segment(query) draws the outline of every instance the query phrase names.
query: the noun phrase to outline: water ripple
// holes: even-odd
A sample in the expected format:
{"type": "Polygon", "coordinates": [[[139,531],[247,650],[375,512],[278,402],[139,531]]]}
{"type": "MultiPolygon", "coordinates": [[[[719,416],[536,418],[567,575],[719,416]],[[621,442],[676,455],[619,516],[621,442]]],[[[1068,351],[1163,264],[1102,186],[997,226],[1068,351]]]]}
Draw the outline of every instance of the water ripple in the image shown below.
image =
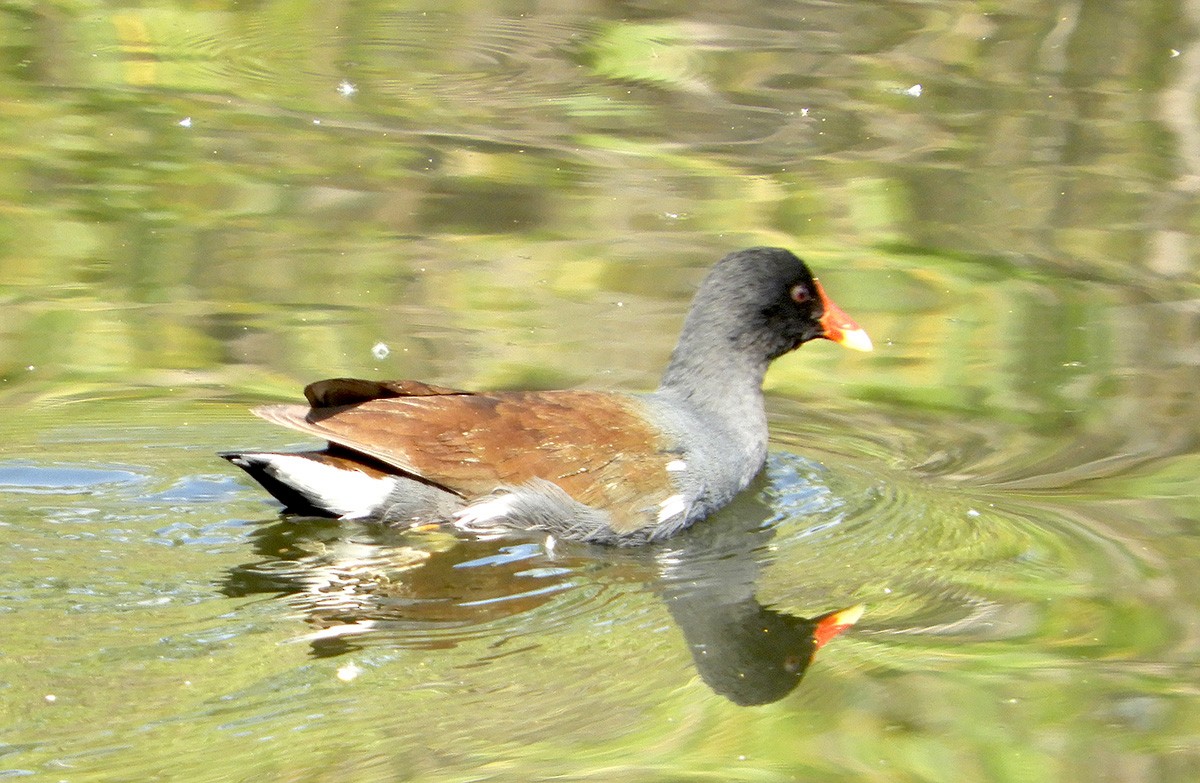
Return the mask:
{"type": "Polygon", "coordinates": [[[138,485],[148,480],[147,476],[128,468],[87,466],[68,464],[56,464],[44,465],[26,461],[8,461],[0,464],[0,488],[7,492],[37,494],[83,495],[90,494],[107,487],[138,485]]]}
{"type": "MultiPolygon", "coordinates": [[[[1186,588],[1179,575],[1167,572],[1166,560],[1115,507],[1029,494],[994,484],[981,475],[1011,459],[1015,439],[996,441],[981,429],[927,428],[918,417],[910,422],[895,416],[886,427],[842,428],[837,415],[808,415],[789,433],[785,427],[779,440],[820,459],[821,469],[787,451],[773,456],[769,469],[772,502],[777,505],[776,568],[767,575],[772,586],[781,570],[804,573],[803,580],[783,577],[779,591],[785,603],[840,590],[869,607],[860,632],[888,646],[868,655],[873,665],[895,665],[883,649],[908,655],[928,654],[942,647],[947,639],[1016,640],[1083,634],[1066,646],[1076,655],[1122,647],[1131,655],[1164,654],[1182,641],[1171,627],[1170,606],[1186,588]],[[1066,617],[1092,617],[1091,625],[1069,631],[1061,626],[1066,617]],[[789,508],[789,497],[827,496],[823,505],[803,502],[789,508]],[[1140,631],[1121,627],[1124,617],[1141,617],[1140,631]],[[1124,604],[1160,605],[1159,611],[1135,611],[1124,604]],[[817,483],[798,496],[788,485],[817,483]],[[919,457],[932,452],[942,456],[934,462],[919,457]]],[[[960,655],[987,657],[991,650],[986,645],[964,648],[960,655]]]]}

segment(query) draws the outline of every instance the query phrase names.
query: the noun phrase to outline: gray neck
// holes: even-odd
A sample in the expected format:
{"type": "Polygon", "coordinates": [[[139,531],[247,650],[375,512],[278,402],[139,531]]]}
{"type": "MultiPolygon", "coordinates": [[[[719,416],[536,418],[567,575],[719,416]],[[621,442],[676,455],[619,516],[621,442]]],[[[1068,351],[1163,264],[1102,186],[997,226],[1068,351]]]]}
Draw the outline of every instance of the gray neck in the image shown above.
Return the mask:
{"type": "Polygon", "coordinates": [[[767,366],[765,361],[755,362],[736,352],[707,350],[689,350],[691,340],[684,338],[676,348],[660,383],[659,391],[670,391],[697,406],[715,413],[740,407],[746,404],[761,407],[762,401],[761,389],[767,366]]]}
{"type": "Polygon", "coordinates": [[[768,361],[750,359],[745,351],[730,350],[708,333],[685,332],[675,350],[658,389],[660,395],[674,397],[699,414],[712,429],[720,431],[721,439],[751,460],[760,464],[766,450],[767,425],[763,402],[762,385],[768,361]]]}

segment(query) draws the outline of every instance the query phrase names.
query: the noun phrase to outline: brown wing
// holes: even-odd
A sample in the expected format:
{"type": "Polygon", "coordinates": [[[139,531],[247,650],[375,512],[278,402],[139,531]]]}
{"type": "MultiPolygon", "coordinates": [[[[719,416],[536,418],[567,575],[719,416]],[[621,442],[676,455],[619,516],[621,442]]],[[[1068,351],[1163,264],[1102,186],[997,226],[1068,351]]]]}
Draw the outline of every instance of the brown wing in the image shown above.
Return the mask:
{"type": "MultiPolygon", "coordinates": [[[[386,382],[386,396],[348,404],[308,408],[292,405],[265,406],[254,411],[264,419],[326,439],[470,498],[484,494],[502,485],[518,485],[538,477],[557,484],[578,501],[610,511],[617,529],[644,523],[675,490],[666,465],[674,458],[668,437],[647,422],[636,397],[592,391],[508,392],[473,394],[420,385],[407,387],[398,382],[386,382]],[[411,396],[396,392],[406,387],[417,392],[411,396]]],[[[328,390],[308,396],[320,401],[346,399],[346,395],[328,390]]]]}

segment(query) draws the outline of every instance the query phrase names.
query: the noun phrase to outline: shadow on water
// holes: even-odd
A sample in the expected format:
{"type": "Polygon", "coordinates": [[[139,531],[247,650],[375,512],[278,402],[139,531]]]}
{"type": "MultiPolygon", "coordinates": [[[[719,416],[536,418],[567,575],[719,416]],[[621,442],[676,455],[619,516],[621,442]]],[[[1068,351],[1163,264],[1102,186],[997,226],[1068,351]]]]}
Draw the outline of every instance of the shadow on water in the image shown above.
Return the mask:
{"type": "Polygon", "coordinates": [[[861,606],[805,618],[764,606],[755,595],[758,580],[773,558],[770,546],[779,512],[762,499],[760,482],[722,513],[664,544],[627,550],[538,539],[459,537],[440,531],[402,531],[326,519],[288,518],[262,527],[253,537],[258,560],[229,569],[220,591],[232,597],[272,593],[315,630],[305,637],[315,657],[335,657],[374,643],[414,649],[445,649],[471,638],[500,637],[496,646],[515,637],[549,634],[566,617],[593,610],[594,599],[585,588],[593,575],[611,568],[622,570],[621,581],[636,583],[661,598],[683,636],[698,673],[711,690],[739,705],[761,705],[779,700],[797,688],[818,649],[858,620],[861,606]],[[529,616],[555,614],[553,621],[529,622],[529,616]]]}

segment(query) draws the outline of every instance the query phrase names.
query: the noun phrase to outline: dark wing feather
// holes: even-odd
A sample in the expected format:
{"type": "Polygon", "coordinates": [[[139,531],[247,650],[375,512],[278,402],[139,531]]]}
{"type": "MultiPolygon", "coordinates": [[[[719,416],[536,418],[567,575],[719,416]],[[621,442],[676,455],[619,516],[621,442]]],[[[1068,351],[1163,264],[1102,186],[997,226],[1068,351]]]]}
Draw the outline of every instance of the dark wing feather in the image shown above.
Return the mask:
{"type": "Polygon", "coordinates": [[[376,399],[417,396],[468,394],[463,391],[410,380],[385,380],[381,381],[352,378],[335,378],[322,380],[309,384],[304,391],[306,397],[313,408],[333,407],[354,404],[376,399]]]}

